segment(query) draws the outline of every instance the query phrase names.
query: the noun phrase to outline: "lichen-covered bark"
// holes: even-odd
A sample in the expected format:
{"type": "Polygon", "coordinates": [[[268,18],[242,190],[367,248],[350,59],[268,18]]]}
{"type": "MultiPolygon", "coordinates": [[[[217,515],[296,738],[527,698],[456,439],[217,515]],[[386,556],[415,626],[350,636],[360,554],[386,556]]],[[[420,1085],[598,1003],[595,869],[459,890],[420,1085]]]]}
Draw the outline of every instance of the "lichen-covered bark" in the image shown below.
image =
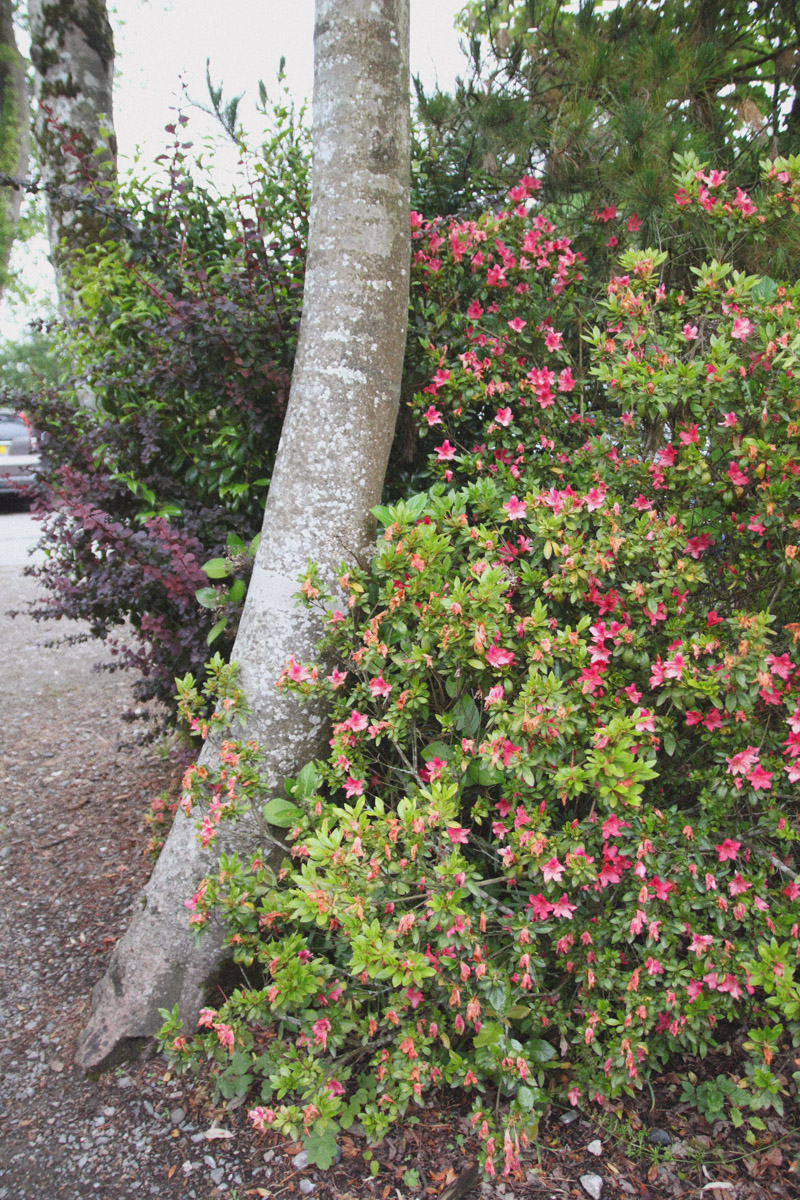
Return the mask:
{"type": "MultiPolygon", "coordinates": [[[[29,147],[29,108],[24,64],[17,47],[13,23],[13,0],[0,0],[0,174],[21,178],[27,174],[29,147]]],[[[6,285],[9,259],[18,220],[23,193],[21,189],[6,188],[0,191],[0,291],[6,285]]]]}
{"type": "MultiPolygon", "coordinates": [[[[408,197],[409,149],[408,0],[316,0],[311,223],[302,322],[290,398],[268,500],[261,543],[234,652],[252,714],[246,735],[256,737],[266,753],[266,773],[273,788],[281,790],[283,778],[323,751],[328,734],[324,713],[276,690],[274,684],[289,655],[311,659],[319,633],[319,618],[292,603],[299,575],[311,558],[332,578],[342,559],[368,555],[373,534],[369,509],[379,501],[398,408],[407,316],[410,251],[408,197]]],[[[95,989],[91,1019],[78,1044],[76,1062],[88,1069],[108,1063],[125,1043],[151,1037],[160,1024],[158,1009],[177,1005],[190,1030],[203,1001],[203,986],[220,966],[222,948],[219,936],[209,932],[198,950],[188,930],[185,902],[214,863],[198,846],[192,822],[179,815],[142,899],[142,908],[115,951],[108,974],[95,989]]],[[[260,836],[254,821],[234,827],[235,847],[246,852],[260,836]]],[[[234,848],[230,832],[223,850],[234,848]]]]}
{"type": "Polygon", "coordinates": [[[103,185],[112,182],[116,173],[116,145],[113,130],[113,101],[114,45],[105,0],[29,0],[28,7],[31,35],[31,56],[35,70],[34,103],[34,129],[43,180],[48,187],[48,233],[62,306],[70,300],[69,268],[77,253],[100,238],[105,220],[92,203],[75,203],[83,199],[101,199],[103,185]]]}

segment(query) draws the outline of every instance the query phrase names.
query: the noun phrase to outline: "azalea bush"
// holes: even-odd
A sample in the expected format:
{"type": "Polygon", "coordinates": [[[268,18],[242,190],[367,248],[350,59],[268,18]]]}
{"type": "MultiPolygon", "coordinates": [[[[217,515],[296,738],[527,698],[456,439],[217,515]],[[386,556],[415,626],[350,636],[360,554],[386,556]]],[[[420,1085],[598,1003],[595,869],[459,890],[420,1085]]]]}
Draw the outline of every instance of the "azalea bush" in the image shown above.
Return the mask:
{"type": "MultiPolygon", "coordinates": [[[[282,832],[287,857],[276,876],[262,855],[225,857],[188,903],[196,930],[221,919],[246,982],[201,1015],[196,1035],[170,1016],[162,1036],[177,1067],[209,1061],[221,1096],[252,1095],[252,1125],[304,1138],[313,1162],[331,1162],[337,1133],[358,1118],[373,1139],[438,1086],[467,1088],[486,1172],[518,1173],[521,1149],[549,1104],[613,1107],[679,1054],[700,1055],[738,1038],[748,1066],[720,1103],[745,1096],[754,1115],[797,1095],[789,1051],[800,1030],[798,800],[800,796],[800,440],[798,287],[737,273],[721,257],[696,270],[692,287],[669,287],[669,253],[637,246],[633,228],[601,297],[591,298],[579,255],[536,206],[536,181],[525,178],[500,213],[434,224],[412,215],[419,301],[427,313],[428,382],[413,405],[430,458],[429,490],[375,511],[380,533],[369,570],[346,565],[332,593],[310,565],[298,599],[326,610],[325,667],[290,659],[277,686],[330,699],[331,752],[287,782],[286,798],[263,791],[258,748],[236,728],[247,712],[232,668],[218,659],[203,690],[189,677],[180,686],[181,707],[194,730],[217,741],[220,766],[188,769],[181,806],[199,814],[203,843],[212,845],[221,821],[250,806],[282,832]]],[[[763,209],[697,161],[682,163],[675,205],[712,225],[707,236],[758,239],[798,193],[800,161],[771,165],[763,209]]]]}

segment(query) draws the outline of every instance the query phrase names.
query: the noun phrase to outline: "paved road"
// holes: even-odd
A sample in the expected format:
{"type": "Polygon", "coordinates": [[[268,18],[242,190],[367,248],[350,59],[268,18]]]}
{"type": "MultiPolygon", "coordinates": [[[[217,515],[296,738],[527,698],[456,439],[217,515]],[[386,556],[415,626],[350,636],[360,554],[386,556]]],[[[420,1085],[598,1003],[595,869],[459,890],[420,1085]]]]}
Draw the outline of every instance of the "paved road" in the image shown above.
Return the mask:
{"type": "Polygon", "coordinates": [[[33,561],[42,561],[43,555],[30,556],[29,551],[37,542],[39,535],[39,525],[30,515],[24,502],[4,496],[0,496],[0,567],[22,567],[33,561]]]}

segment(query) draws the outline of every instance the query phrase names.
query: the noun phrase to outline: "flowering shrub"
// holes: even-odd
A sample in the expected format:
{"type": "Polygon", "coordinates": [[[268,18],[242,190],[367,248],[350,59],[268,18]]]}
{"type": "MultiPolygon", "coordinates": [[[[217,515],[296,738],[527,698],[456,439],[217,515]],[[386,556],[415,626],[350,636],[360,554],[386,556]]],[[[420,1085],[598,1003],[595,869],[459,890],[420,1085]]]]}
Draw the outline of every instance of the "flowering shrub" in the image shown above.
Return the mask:
{"type": "MultiPolygon", "coordinates": [[[[312,565],[301,586],[302,603],[325,605],[332,672],[290,659],[277,686],[330,696],[331,756],[307,766],[261,809],[268,822],[287,830],[288,855],[277,879],[260,859],[224,858],[188,904],[197,930],[218,913],[250,982],[201,1014],[200,1033],[189,1041],[171,1016],[162,1036],[176,1064],[209,1057],[223,1096],[258,1090],[251,1122],[305,1138],[315,1161],[328,1161],[335,1133],[358,1117],[373,1138],[436,1085],[470,1088],[487,1173],[518,1171],[520,1150],[548,1102],[607,1106],[640,1086],[675,1053],[703,1054],[734,1031],[747,1032],[751,1068],[740,1084],[754,1107],[779,1106],[790,1087],[786,1035],[800,1032],[798,872],[800,435],[797,288],[742,275],[716,260],[697,271],[693,288],[669,289],[666,254],[628,245],[602,299],[585,311],[580,257],[533,204],[536,182],[524,178],[501,214],[431,225],[413,214],[417,276],[430,317],[429,383],[413,402],[436,481],[428,491],[375,511],[381,528],[370,570],[343,567],[337,595],[327,595],[312,565]]],[[[231,724],[243,707],[231,672],[216,664],[209,717],[191,680],[181,686],[183,708],[202,734],[223,738],[219,771],[189,769],[182,804],[200,808],[204,842],[243,804],[262,806],[257,747],[239,740],[231,724]]],[[[725,192],[725,178],[698,165],[682,175],[677,204],[714,191],[703,218],[761,230],[755,205],[725,192]]]]}

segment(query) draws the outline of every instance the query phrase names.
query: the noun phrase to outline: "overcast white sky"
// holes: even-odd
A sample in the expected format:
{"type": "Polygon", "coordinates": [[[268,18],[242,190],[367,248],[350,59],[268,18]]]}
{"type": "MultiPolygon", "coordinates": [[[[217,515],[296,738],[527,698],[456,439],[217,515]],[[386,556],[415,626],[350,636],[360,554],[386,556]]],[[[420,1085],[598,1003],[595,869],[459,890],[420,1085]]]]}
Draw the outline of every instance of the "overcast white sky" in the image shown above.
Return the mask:
{"type": "MultiPolygon", "coordinates": [[[[271,90],[282,54],[286,58],[287,80],[296,98],[310,97],[313,78],[313,0],[116,0],[112,17],[115,26],[119,77],[115,100],[115,121],[119,143],[124,153],[137,142],[150,144],[151,137],[158,138],[169,117],[161,115],[176,101],[182,76],[192,97],[205,98],[205,63],[210,58],[213,81],[224,81],[227,96],[246,91],[244,107],[257,96],[257,82],[260,77],[271,90]]],[[[411,68],[430,86],[438,76],[442,87],[450,87],[463,62],[453,28],[454,15],[463,7],[463,0],[411,0],[411,68]]]]}
{"type": "MultiPolygon", "coordinates": [[[[246,93],[239,112],[246,125],[258,94],[258,80],[262,78],[271,94],[277,94],[276,77],[281,56],[285,56],[287,81],[297,102],[311,95],[313,76],[313,0],[109,0],[109,9],[115,32],[117,74],[114,118],[122,172],[132,165],[137,146],[141,148],[140,163],[144,166],[165,148],[164,126],[172,121],[183,83],[190,100],[206,101],[206,60],[210,58],[212,79],[224,85],[226,97],[246,93]]],[[[411,0],[411,68],[430,88],[437,79],[442,88],[450,89],[456,76],[464,67],[453,25],[455,15],[463,6],[463,0],[411,0]]],[[[36,283],[39,302],[46,296],[50,275],[41,246],[37,256],[26,249],[15,256],[17,266],[31,283],[36,283]]],[[[0,310],[0,338],[17,336],[32,310],[4,302],[0,310]]],[[[197,142],[214,127],[191,113],[190,136],[197,142]]]]}

